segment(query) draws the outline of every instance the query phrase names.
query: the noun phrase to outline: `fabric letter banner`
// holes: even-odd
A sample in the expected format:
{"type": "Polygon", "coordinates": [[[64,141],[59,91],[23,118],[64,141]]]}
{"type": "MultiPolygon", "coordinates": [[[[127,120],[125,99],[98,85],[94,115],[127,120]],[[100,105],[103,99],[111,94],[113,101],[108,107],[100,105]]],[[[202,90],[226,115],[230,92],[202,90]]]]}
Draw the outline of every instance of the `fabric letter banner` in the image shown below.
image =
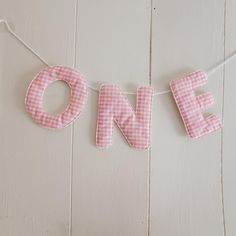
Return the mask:
{"type": "Polygon", "coordinates": [[[54,66],[52,67],[48,67],[38,73],[32,81],[28,89],[25,100],[26,108],[27,111],[35,122],[47,128],[63,128],[67,126],[77,118],[83,109],[87,96],[87,88],[85,82],[81,78],[77,71],[67,67],[59,66],[54,66]],[[43,96],[44,92],[48,85],[57,80],[61,80],[65,82],[69,85],[71,92],[70,100],[69,104],[64,112],[58,115],[52,115],[46,114],[43,110],[43,96]]]}
{"type": "Polygon", "coordinates": [[[195,139],[211,133],[221,128],[221,122],[219,118],[212,114],[207,116],[202,113],[214,104],[214,99],[211,93],[196,94],[194,90],[207,83],[207,78],[228,63],[236,58],[236,52],[235,52],[205,72],[201,71],[196,71],[186,75],[179,79],[169,82],[170,89],[161,91],[156,91],[151,87],[139,87],[136,93],[132,91],[121,91],[118,86],[105,84],[98,88],[83,80],[75,68],[69,68],[65,66],[52,66],[18,35],[13,30],[6,19],[0,19],[0,23],[4,24],[6,28],[22,45],[30,50],[40,61],[44,63],[47,67],[38,73],[31,82],[26,93],[25,102],[26,110],[34,121],[44,127],[54,129],[66,127],[77,119],[83,110],[87,99],[88,89],[92,91],[99,92],[98,111],[96,135],[96,147],[106,148],[112,145],[113,122],[116,124],[131,147],[138,149],[148,149],[150,145],[151,114],[152,108],[152,100],[154,96],[159,96],[172,93],[185,127],[188,136],[195,139]],[[45,90],[52,82],[62,80],[69,85],[71,92],[70,100],[68,105],[64,112],[54,115],[45,113],[43,109],[43,96],[45,90]],[[136,95],[136,108],[133,110],[126,97],[125,94],[136,95]]]}
{"type": "Polygon", "coordinates": [[[149,87],[141,87],[137,89],[136,112],[134,112],[126,97],[122,93],[118,86],[112,85],[101,85],[99,93],[98,116],[97,120],[96,143],[98,147],[106,148],[112,145],[113,122],[115,122],[125,137],[131,147],[139,149],[148,149],[150,145],[150,137],[151,115],[152,102],[153,92],[153,88],[149,87]]]}
{"type": "Polygon", "coordinates": [[[188,135],[192,138],[198,138],[204,135],[211,133],[215,131],[221,127],[221,123],[219,119],[215,115],[211,115],[206,118],[203,116],[202,111],[206,109],[211,106],[214,102],[213,96],[209,93],[205,93],[197,96],[195,94],[194,89],[207,83],[206,73],[201,71],[197,71],[187,75],[181,79],[175,80],[170,83],[170,87],[177,105],[183,121],[188,135]]]}

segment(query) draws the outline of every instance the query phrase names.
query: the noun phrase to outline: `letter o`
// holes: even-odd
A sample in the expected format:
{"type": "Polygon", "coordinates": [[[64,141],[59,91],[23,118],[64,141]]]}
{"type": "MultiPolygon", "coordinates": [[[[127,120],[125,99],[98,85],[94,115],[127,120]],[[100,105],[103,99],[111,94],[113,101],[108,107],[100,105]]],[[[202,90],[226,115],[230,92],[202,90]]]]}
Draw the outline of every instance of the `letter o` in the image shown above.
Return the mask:
{"type": "Polygon", "coordinates": [[[44,69],[37,74],[31,82],[27,91],[25,102],[26,109],[34,121],[44,127],[49,128],[63,128],[67,126],[77,118],[80,114],[84,107],[86,101],[87,95],[87,89],[86,85],[84,81],[81,77],[78,72],[73,69],[67,67],[61,66],[52,66],[44,69]],[[71,91],[70,96],[70,100],[68,105],[64,112],[60,114],[56,115],[51,115],[44,112],[43,107],[43,98],[44,92],[48,85],[55,81],[59,80],[66,82],[69,86],[71,91]]]}

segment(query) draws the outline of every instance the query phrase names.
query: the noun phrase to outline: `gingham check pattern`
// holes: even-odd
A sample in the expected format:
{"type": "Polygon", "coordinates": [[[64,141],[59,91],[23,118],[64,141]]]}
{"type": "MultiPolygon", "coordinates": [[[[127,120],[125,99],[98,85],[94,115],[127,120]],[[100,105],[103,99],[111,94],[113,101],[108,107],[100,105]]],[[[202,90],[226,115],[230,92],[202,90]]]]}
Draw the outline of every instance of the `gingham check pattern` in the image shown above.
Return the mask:
{"type": "Polygon", "coordinates": [[[32,81],[29,87],[27,92],[25,101],[26,107],[27,112],[31,115],[32,119],[39,124],[47,128],[61,128],[65,127],[75,120],[83,109],[86,100],[87,94],[87,89],[85,83],[81,78],[77,71],[67,67],[59,66],[55,66],[53,67],[48,67],[37,74],[32,81]],[[48,85],[55,81],[59,80],[65,81],[69,86],[71,91],[71,95],[69,105],[63,113],[56,115],[52,115],[46,114],[43,110],[43,96],[44,92],[48,85]]]}
{"type": "Polygon", "coordinates": [[[194,89],[207,83],[206,74],[205,72],[198,71],[190,74],[180,79],[171,82],[170,87],[177,105],[183,121],[188,135],[192,138],[198,138],[204,135],[211,133],[215,131],[221,127],[221,123],[219,119],[215,115],[211,115],[206,118],[203,117],[202,111],[206,109],[211,106],[214,102],[213,96],[209,93],[206,93],[196,96],[194,92],[194,89]]]}
{"type": "Polygon", "coordinates": [[[96,143],[97,146],[104,148],[111,146],[112,142],[113,122],[115,122],[125,137],[131,147],[139,149],[145,149],[149,148],[150,144],[150,136],[151,114],[153,92],[153,88],[147,87],[142,87],[138,88],[137,93],[136,112],[134,112],[126,97],[122,93],[118,87],[114,85],[102,85],[99,92],[98,118],[97,120],[96,143]]]}

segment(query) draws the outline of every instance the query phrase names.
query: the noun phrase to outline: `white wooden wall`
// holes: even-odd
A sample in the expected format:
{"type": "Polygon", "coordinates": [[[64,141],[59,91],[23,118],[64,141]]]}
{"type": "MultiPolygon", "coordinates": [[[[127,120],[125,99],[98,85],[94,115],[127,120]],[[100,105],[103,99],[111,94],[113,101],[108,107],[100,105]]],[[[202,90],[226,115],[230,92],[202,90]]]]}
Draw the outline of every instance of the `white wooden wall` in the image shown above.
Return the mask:
{"type": "MultiPolygon", "coordinates": [[[[115,129],[112,147],[107,150],[100,150],[95,147],[95,134],[98,94],[90,91],[86,108],[80,118],[72,125],[66,129],[55,131],[46,130],[33,123],[24,110],[24,97],[29,83],[35,74],[45,66],[7,32],[4,26],[0,26],[0,203],[0,236],[236,236],[236,230],[236,158],[235,150],[236,112],[234,108],[236,104],[235,89],[236,61],[232,62],[210,77],[208,85],[200,90],[210,91],[215,95],[216,105],[209,110],[223,119],[224,129],[196,141],[188,140],[176,107],[170,94],[154,98],[152,125],[152,148],[148,151],[138,151],[130,148],[119,131],[115,129]]],[[[116,83],[124,90],[135,90],[138,85],[151,85],[158,91],[168,89],[168,82],[196,69],[206,69],[223,59],[236,50],[236,0],[230,0],[74,0],[0,0],[0,17],[8,20],[16,32],[45,58],[52,65],[60,64],[75,67],[83,74],[86,79],[98,86],[100,82],[116,83]]],[[[68,100],[70,90],[61,82],[57,82],[48,88],[44,97],[45,109],[49,112],[57,112],[63,110],[68,100]]],[[[129,96],[130,102],[134,104],[135,96],[129,96]]]]}

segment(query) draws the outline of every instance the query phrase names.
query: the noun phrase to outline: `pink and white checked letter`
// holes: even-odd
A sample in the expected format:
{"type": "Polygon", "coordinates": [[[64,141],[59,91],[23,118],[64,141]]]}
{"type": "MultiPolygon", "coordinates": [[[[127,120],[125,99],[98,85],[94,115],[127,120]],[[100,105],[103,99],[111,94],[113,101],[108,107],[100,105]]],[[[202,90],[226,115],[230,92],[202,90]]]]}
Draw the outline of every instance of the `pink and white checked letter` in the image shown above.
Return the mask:
{"type": "Polygon", "coordinates": [[[103,148],[106,148],[112,145],[113,122],[115,122],[125,137],[131,147],[139,149],[145,149],[149,148],[150,144],[151,110],[152,106],[153,88],[149,87],[141,87],[137,89],[136,111],[134,112],[126,97],[122,93],[118,86],[112,85],[102,85],[99,92],[99,100],[98,115],[96,137],[96,145],[103,148]]]}
{"type": "Polygon", "coordinates": [[[26,95],[25,103],[27,111],[35,122],[47,128],[63,128],[67,126],[77,118],[80,114],[84,107],[87,96],[87,88],[85,82],[81,78],[78,72],[73,69],[67,67],[61,66],[52,66],[44,69],[37,74],[31,82],[26,95]],[[60,114],[56,115],[51,115],[44,112],[43,107],[43,95],[46,88],[53,82],[60,80],[65,82],[69,85],[71,92],[70,101],[65,111],[60,114]]]}
{"type": "Polygon", "coordinates": [[[221,123],[219,119],[215,115],[211,115],[205,118],[201,112],[211,106],[214,102],[214,99],[211,93],[206,93],[196,96],[194,90],[194,89],[207,83],[206,73],[201,71],[197,71],[189,74],[182,78],[177,80],[175,80],[170,83],[170,87],[177,105],[183,121],[188,135],[192,138],[198,138],[204,135],[206,135],[215,131],[221,127],[221,123]]]}

